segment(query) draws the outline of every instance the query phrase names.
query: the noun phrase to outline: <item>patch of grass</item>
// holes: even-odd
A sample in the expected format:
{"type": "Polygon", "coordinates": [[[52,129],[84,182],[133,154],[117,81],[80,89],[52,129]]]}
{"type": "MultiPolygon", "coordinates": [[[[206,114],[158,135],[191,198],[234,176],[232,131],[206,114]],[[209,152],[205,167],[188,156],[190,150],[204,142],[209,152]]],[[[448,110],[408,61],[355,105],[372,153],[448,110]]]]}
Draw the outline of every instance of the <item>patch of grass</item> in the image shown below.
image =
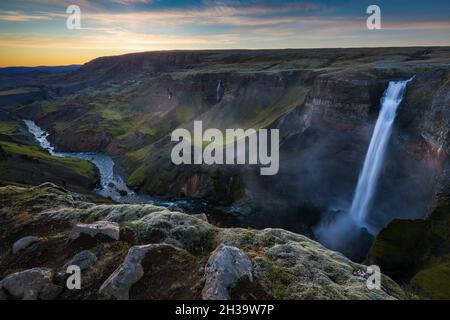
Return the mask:
{"type": "Polygon", "coordinates": [[[448,255],[442,257],[435,262],[432,263],[427,267],[415,275],[411,282],[414,289],[418,290],[419,295],[427,298],[434,299],[443,299],[447,300],[450,299],[450,254],[446,254],[448,255]]]}
{"type": "Polygon", "coordinates": [[[0,277],[0,279],[4,278],[12,274],[24,271],[26,270],[23,268],[14,268],[12,269],[8,269],[3,272],[0,277]]]}
{"type": "Polygon", "coordinates": [[[79,175],[84,177],[89,178],[95,175],[95,167],[89,162],[84,160],[72,158],[62,158],[53,156],[43,151],[38,147],[34,146],[30,146],[17,144],[12,142],[0,141],[0,145],[5,152],[11,154],[17,155],[29,158],[33,158],[51,161],[58,165],[62,166],[70,170],[79,175]]]}
{"type": "Polygon", "coordinates": [[[294,276],[285,271],[279,263],[275,261],[266,261],[267,265],[266,266],[266,277],[269,284],[269,288],[271,289],[274,299],[283,299],[286,295],[286,290],[288,285],[293,282],[294,276]]]}
{"type": "Polygon", "coordinates": [[[270,234],[266,234],[260,238],[258,238],[258,241],[262,246],[270,248],[271,247],[278,243],[277,239],[272,235],[270,234]]]}
{"type": "Polygon", "coordinates": [[[426,220],[394,220],[378,235],[370,251],[368,262],[379,265],[384,272],[395,279],[405,281],[407,290],[412,290],[411,294],[420,298],[435,299],[450,298],[450,263],[450,255],[448,251],[450,244],[450,202],[448,198],[439,203],[437,207],[426,220]]]}
{"type": "Polygon", "coordinates": [[[38,88],[26,87],[20,87],[18,88],[3,90],[0,91],[0,96],[10,95],[25,94],[39,91],[39,89],[38,88]]]}
{"type": "Polygon", "coordinates": [[[292,110],[297,106],[303,103],[307,94],[309,89],[305,87],[293,87],[286,92],[276,101],[266,108],[258,115],[258,119],[252,127],[255,128],[263,128],[267,126],[278,118],[282,115],[292,110]]]}
{"type": "Polygon", "coordinates": [[[121,119],[116,119],[112,121],[103,126],[99,126],[99,129],[106,129],[112,136],[117,137],[124,135],[132,129],[134,125],[132,121],[121,119]]]}
{"type": "Polygon", "coordinates": [[[393,220],[387,227],[380,232],[371,249],[370,255],[371,263],[380,265],[384,273],[396,278],[402,277],[406,272],[411,273],[420,262],[427,249],[427,241],[426,222],[423,220],[393,220]]]}
{"type": "Polygon", "coordinates": [[[15,121],[0,121],[0,134],[7,135],[13,135],[17,132],[20,127],[19,123],[15,121]]]}
{"type": "Polygon", "coordinates": [[[146,170],[144,166],[141,166],[133,172],[130,176],[128,180],[129,185],[132,187],[139,187],[143,185],[145,183],[146,179],[146,170]]]}
{"type": "Polygon", "coordinates": [[[114,110],[108,109],[103,109],[103,108],[99,110],[101,112],[102,116],[103,119],[108,120],[122,120],[122,116],[120,112],[114,110]]]}

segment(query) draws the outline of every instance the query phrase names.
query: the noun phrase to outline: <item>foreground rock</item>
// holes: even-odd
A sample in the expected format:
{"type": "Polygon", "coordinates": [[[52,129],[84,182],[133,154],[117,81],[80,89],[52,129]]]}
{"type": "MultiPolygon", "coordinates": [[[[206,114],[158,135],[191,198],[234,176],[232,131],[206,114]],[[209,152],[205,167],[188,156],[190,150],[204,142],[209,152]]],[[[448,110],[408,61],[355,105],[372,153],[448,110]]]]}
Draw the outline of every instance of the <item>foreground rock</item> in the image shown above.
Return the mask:
{"type": "MultiPolygon", "coordinates": [[[[130,288],[141,280],[143,280],[138,293],[142,296],[145,296],[145,291],[148,291],[147,283],[150,281],[160,281],[160,275],[151,273],[152,266],[159,269],[162,264],[158,259],[158,254],[170,254],[165,257],[168,261],[173,260],[176,255],[186,257],[190,260],[191,256],[186,251],[167,244],[148,244],[150,245],[133,246],[129,251],[123,262],[103,284],[99,291],[102,296],[119,300],[128,300],[130,297],[130,288]],[[147,276],[144,282],[144,276],[147,276]]],[[[183,264],[179,266],[180,270],[184,267],[189,268],[189,264],[183,264]]],[[[177,274],[172,273],[170,276],[173,280],[177,278],[177,274]]],[[[181,277],[183,282],[189,279],[181,277]]],[[[166,290],[161,288],[162,291],[166,290]]],[[[191,272],[194,270],[188,270],[191,272]]]]}
{"type": "Polygon", "coordinates": [[[151,244],[150,245],[138,246],[132,247],[121,266],[110,276],[100,289],[100,293],[108,296],[112,296],[119,300],[129,300],[129,290],[133,284],[143,277],[144,271],[141,263],[146,253],[156,246],[151,244]]]}
{"type": "Polygon", "coordinates": [[[85,251],[80,252],[73,257],[68,261],[64,267],[64,269],[72,265],[75,265],[79,267],[81,271],[83,271],[89,269],[97,260],[97,258],[95,254],[88,250],[83,250],[85,251]]]}
{"type": "Polygon", "coordinates": [[[33,244],[39,241],[39,238],[34,236],[27,236],[20,239],[13,244],[12,250],[13,254],[15,254],[22,250],[26,249],[27,248],[33,244]]]}
{"type": "Polygon", "coordinates": [[[87,235],[92,238],[99,237],[103,236],[115,240],[119,240],[120,232],[119,227],[116,223],[105,221],[99,221],[91,224],[87,224],[79,223],[74,227],[70,236],[70,240],[73,241],[77,240],[81,235],[87,235]]]}
{"type": "MultiPolygon", "coordinates": [[[[190,215],[151,205],[96,205],[75,200],[71,194],[59,188],[48,185],[34,188],[0,187],[0,245],[6,248],[0,256],[0,275],[5,283],[29,283],[9,270],[28,269],[37,265],[59,270],[70,261],[76,264],[92,264],[91,254],[80,252],[79,247],[67,246],[67,235],[71,233],[74,239],[83,234],[90,239],[99,235],[113,241],[91,241],[89,250],[97,257],[97,261],[83,272],[82,290],[63,290],[60,299],[97,299],[101,298],[126,299],[337,299],[405,299],[405,295],[398,285],[383,274],[381,279],[384,290],[368,290],[365,279],[354,275],[355,270],[367,270],[367,266],[352,262],[341,254],[330,250],[304,236],[280,229],[255,230],[238,228],[219,228],[190,215]],[[9,249],[17,239],[30,234],[30,229],[38,230],[40,236],[49,239],[44,254],[33,261],[34,265],[13,254],[9,249]],[[134,236],[118,239],[119,227],[134,236]],[[88,221],[104,221],[92,224],[88,221]]],[[[26,294],[21,285],[14,291],[4,290],[15,297],[53,297],[56,291],[51,284],[51,271],[40,271],[45,279],[32,294],[26,294]]]]}
{"type": "MultiPolygon", "coordinates": [[[[405,298],[403,291],[390,279],[382,275],[381,283],[388,290],[369,290],[365,280],[355,276],[353,272],[357,270],[367,270],[367,266],[352,262],[340,253],[328,250],[320,244],[303,236],[280,229],[249,230],[239,229],[223,229],[219,237],[223,243],[245,249],[253,264],[253,279],[269,297],[277,299],[384,299],[405,298]]],[[[254,285],[238,289],[244,293],[254,285]]],[[[247,297],[247,293],[242,296],[247,297]]]]}
{"type": "Polygon", "coordinates": [[[57,297],[62,288],[52,283],[53,273],[50,269],[42,268],[34,268],[25,271],[12,274],[7,277],[0,282],[0,290],[5,291],[15,298],[26,300],[35,300],[39,299],[44,300],[51,300],[57,297]]]}
{"type": "Polygon", "coordinates": [[[246,278],[252,280],[252,265],[251,261],[243,251],[235,247],[223,245],[220,245],[211,255],[208,261],[205,271],[206,282],[202,292],[203,300],[226,300],[230,299],[229,289],[233,287],[241,280],[246,278]]]}

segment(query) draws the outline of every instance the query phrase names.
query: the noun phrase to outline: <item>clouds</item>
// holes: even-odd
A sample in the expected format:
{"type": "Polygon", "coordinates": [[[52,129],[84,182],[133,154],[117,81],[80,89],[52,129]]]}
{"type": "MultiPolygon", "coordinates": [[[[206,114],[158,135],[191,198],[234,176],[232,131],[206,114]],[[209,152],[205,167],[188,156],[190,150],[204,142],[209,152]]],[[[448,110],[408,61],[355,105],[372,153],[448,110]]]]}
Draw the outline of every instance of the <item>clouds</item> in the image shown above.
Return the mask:
{"type": "Polygon", "coordinates": [[[8,11],[0,10],[0,21],[19,22],[23,22],[39,20],[51,20],[51,16],[47,14],[42,15],[36,14],[37,15],[22,13],[24,12],[12,11],[8,11]]]}
{"type": "Polygon", "coordinates": [[[262,48],[359,46],[402,45],[450,45],[450,19],[441,18],[443,11],[449,7],[448,1],[432,6],[425,6],[419,1],[410,1],[410,5],[405,9],[401,0],[381,1],[383,31],[371,31],[366,30],[366,6],[360,1],[333,2],[329,1],[285,1],[190,0],[186,1],[168,0],[75,0],[71,1],[41,0],[17,0],[0,4],[0,47],[51,50],[69,48],[98,52],[108,50],[112,52],[175,49],[262,48]],[[69,3],[81,6],[82,30],[68,30],[65,26],[66,15],[65,10],[69,3]],[[415,10],[413,15],[408,15],[408,7],[415,10]],[[417,9],[422,14],[418,19],[417,9]]]}
{"type": "Polygon", "coordinates": [[[140,4],[144,3],[147,4],[152,2],[152,0],[111,0],[111,2],[124,5],[136,4],[140,4]]]}

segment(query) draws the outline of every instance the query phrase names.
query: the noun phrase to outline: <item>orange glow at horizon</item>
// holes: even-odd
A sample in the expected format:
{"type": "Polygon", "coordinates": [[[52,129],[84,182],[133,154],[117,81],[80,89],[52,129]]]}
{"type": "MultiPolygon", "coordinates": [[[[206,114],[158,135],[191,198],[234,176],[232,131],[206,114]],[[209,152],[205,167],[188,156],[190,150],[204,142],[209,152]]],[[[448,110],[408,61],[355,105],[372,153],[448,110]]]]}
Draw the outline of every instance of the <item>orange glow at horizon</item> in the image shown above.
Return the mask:
{"type": "Polygon", "coordinates": [[[128,53],[131,51],[119,50],[88,50],[60,49],[56,48],[51,50],[43,48],[2,48],[0,63],[0,67],[19,66],[31,67],[34,66],[56,66],[78,64],[83,64],[92,60],[98,57],[128,53]]]}

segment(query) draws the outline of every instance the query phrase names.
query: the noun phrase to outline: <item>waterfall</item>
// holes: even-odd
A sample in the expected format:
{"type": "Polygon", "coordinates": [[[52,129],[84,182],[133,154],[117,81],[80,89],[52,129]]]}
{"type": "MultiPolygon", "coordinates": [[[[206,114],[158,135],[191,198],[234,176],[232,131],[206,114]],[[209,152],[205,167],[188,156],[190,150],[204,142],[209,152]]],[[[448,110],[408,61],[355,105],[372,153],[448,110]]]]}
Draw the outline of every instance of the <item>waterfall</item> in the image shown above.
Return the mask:
{"type": "Polygon", "coordinates": [[[216,101],[217,103],[220,102],[221,98],[221,80],[219,80],[216,88],[216,101]]]}
{"type": "Polygon", "coordinates": [[[391,133],[397,110],[402,100],[407,84],[414,78],[404,81],[390,81],[381,101],[381,108],[372,136],[368,150],[364,162],[363,168],[360,174],[350,211],[350,216],[358,226],[368,228],[367,220],[373,197],[375,193],[383,164],[386,149],[391,133]]]}

